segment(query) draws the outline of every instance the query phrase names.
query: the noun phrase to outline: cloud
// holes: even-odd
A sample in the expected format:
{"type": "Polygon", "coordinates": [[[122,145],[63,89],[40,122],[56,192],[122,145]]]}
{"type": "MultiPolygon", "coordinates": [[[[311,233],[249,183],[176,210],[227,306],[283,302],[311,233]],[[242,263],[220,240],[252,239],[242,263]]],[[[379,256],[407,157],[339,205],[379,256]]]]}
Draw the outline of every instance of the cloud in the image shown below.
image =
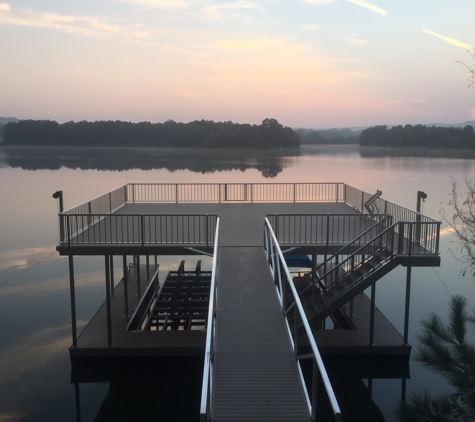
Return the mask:
{"type": "Polygon", "coordinates": [[[305,0],[306,3],[311,4],[325,4],[334,2],[336,0],[305,0]]]}
{"type": "Polygon", "coordinates": [[[40,247],[16,250],[0,253],[0,270],[3,270],[11,268],[23,269],[42,261],[48,256],[48,261],[60,258],[58,254],[54,254],[50,256],[55,250],[55,246],[43,246],[45,247],[40,247]]]}
{"type": "Polygon", "coordinates": [[[258,2],[251,0],[238,0],[232,3],[219,4],[215,4],[208,6],[204,7],[201,12],[204,17],[211,20],[216,19],[221,19],[223,11],[236,10],[249,9],[253,9],[258,7],[258,2]]]}
{"type": "Polygon", "coordinates": [[[410,102],[415,103],[424,103],[428,100],[422,99],[411,99],[410,102]]]}
{"type": "Polygon", "coordinates": [[[30,9],[23,9],[19,11],[12,11],[10,7],[5,7],[6,4],[0,4],[0,24],[30,27],[45,29],[95,38],[106,39],[118,39],[129,42],[146,41],[150,35],[148,30],[133,25],[127,26],[114,25],[98,18],[89,16],[81,16],[63,15],[52,13],[37,12],[30,9]]]}
{"type": "Polygon", "coordinates": [[[302,31],[309,31],[313,32],[317,31],[321,29],[321,26],[313,24],[307,24],[309,25],[305,25],[302,29],[302,31]]]}
{"type": "Polygon", "coordinates": [[[362,0],[347,0],[350,2],[355,4],[373,11],[382,15],[384,16],[388,13],[386,11],[379,7],[371,4],[362,0]]]}
{"type": "Polygon", "coordinates": [[[169,10],[182,9],[187,8],[190,4],[190,2],[182,0],[115,0],[122,2],[132,4],[144,5],[149,7],[165,9],[169,10]]]}
{"type": "Polygon", "coordinates": [[[354,46],[363,46],[368,44],[368,41],[363,39],[351,38],[343,38],[343,40],[349,43],[354,46]]]}
{"type": "Polygon", "coordinates": [[[474,109],[470,110],[471,115],[475,120],[475,107],[474,109]]]}
{"type": "Polygon", "coordinates": [[[432,35],[445,41],[448,43],[453,45],[459,47],[469,50],[474,50],[473,46],[455,39],[447,37],[444,36],[429,30],[422,28],[422,30],[428,34],[432,35]]]}
{"type": "Polygon", "coordinates": [[[7,11],[11,10],[11,6],[7,3],[0,3],[0,11],[7,11]]]}
{"type": "Polygon", "coordinates": [[[334,59],[329,57],[316,55],[303,44],[290,43],[280,38],[261,37],[256,39],[232,39],[220,40],[211,45],[212,49],[219,51],[218,59],[201,64],[208,69],[207,79],[215,79],[239,81],[240,83],[263,84],[267,85],[276,82],[293,82],[302,83],[333,84],[348,78],[361,77],[361,73],[344,70],[339,70],[341,65],[348,65],[348,59],[334,59]]]}
{"type": "Polygon", "coordinates": [[[454,228],[448,227],[447,228],[441,229],[439,235],[441,237],[445,237],[450,235],[454,233],[455,232],[454,228]]]}

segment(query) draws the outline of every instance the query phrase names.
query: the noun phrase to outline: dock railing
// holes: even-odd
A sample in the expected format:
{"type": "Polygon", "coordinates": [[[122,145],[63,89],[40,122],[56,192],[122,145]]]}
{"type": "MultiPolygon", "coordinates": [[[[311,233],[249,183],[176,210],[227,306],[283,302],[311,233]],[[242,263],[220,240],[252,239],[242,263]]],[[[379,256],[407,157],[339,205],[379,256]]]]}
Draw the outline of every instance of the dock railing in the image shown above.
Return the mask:
{"type": "Polygon", "coordinates": [[[236,202],[342,202],[344,198],[344,183],[226,183],[182,184],[140,184],[127,184],[127,203],[159,203],[206,202],[211,203],[236,202]]]}
{"type": "MultiPolygon", "coordinates": [[[[60,214],[60,242],[64,244],[110,215],[125,205],[137,203],[223,203],[228,202],[265,203],[280,202],[289,203],[312,202],[330,202],[345,203],[355,209],[362,219],[375,218],[379,214],[391,214],[394,222],[415,223],[415,230],[410,231],[407,224],[396,228],[397,232],[404,229],[401,233],[407,237],[411,232],[411,239],[438,253],[440,222],[422,214],[386,200],[379,195],[372,204],[373,213],[369,213],[364,204],[374,195],[340,182],[333,183],[212,183],[192,184],[182,183],[174,184],[140,183],[128,184],[83,203],[60,214]]],[[[120,226],[125,220],[111,222],[111,227],[120,226]]],[[[129,227],[135,227],[140,230],[139,222],[129,223],[129,227]]],[[[133,218],[138,221],[141,217],[136,214],[133,218]]],[[[135,233],[135,238],[139,237],[140,233],[135,233]]]]}
{"type": "MultiPolygon", "coordinates": [[[[352,241],[369,228],[375,226],[381,227],[391,225],[390,216],[385,214],[376,214],[362,218],[360,214],[268,214],[267,217],[272,227],[279,244],[292,245],[297,244],[301,245],[306,244],[319,245],[346,244],[352,241]]],[[[360,238],[360,243],[363,245],[367,238],[360,238]]]]}
{"type": "Polygon", "coordinates": [[[107,245],[120,244],[134,244],[143,246],[149,244],[189,244],[210,246],[214,238],[217,216],[213,214],[71,214],[63,213],[59,216],[63,228],[63,238],[60,243],[64,245],[97,244],[107,245]]]}
{"type": "Polygon", "coordinates": [[[306,398],[309,414],[314,422],[317,417],[317,387],[318,379],[321,378],[334,415],[334,420],[338,422],[342,421],[342,416],[341,411],[323,362],[297,291],[284,258],[278,242],[271,225],[266,217],[264,230],[265,238],[265,248],[268,260],[275,282],[276,288],[283,311],[290,339],[306,398]],[[298,340],[299,326],[301,322],[303,324],[312,352],[310,356],[309,355],[299,356],[298,340]],[[310,392],[306,383],[301,369],[300,360],[306,358],[313,358],[313,367],[310,392]],[[292,331],[290,327],[286,308],[288,287],[290,289],[295,305],[295,311],[293,321],[294,326],[292,331]]]}
{"type": "Polygon", "coordinates": [[[216,323],[216,309],[217,275],[219,268],[219,217],[216,222],[216,226],[214,244],[214,250],[211,281],[208,313],[206,329],[207,330],[206,337],[205,355],[204,362],[202,387],[200,407],[200,422],[204,422],[210,420],[210,413],[212,397],[212,388],[214,367],[213,362],[214,354],[216,323]]]}

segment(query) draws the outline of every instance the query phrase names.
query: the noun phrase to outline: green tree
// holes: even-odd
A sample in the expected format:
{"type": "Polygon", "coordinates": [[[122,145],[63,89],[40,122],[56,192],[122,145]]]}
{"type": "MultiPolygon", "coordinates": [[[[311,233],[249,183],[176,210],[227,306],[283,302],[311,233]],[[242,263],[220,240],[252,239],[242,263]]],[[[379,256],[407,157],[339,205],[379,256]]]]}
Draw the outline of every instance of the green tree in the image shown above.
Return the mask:
{"type": "Polygon", "coordinates": [[[449,306],[449,322],[444,325],[439,316],[434,313],[422,321],[423,332],[417,337],[423,346],[417,351],[416,360],[443,376],[454,390],[444,395],[434,396],[427,391],[412,395],[409,402],[402,405],[400,411],[402,420],[411,422],[448,421],[475,421],[475,345],[468,341],[467,334],[470,325],[475,330],[475,313],[468,314],[466,300],[463,296],[457,295],[452,297],[449,306]]]}

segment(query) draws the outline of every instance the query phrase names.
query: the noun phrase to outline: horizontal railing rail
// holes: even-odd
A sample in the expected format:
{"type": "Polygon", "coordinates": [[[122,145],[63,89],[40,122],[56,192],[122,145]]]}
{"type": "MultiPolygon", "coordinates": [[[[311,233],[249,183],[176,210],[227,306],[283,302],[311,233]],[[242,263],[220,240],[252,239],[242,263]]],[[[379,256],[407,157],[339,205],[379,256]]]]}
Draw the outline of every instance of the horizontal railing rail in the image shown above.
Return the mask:
{"type": "Polygon", "coordinates": [[[131,203],[204,202],[216,203],[231,202],[344,202],[344,183],[225,183],[191,184],[151,184],[127,184],[127,202],[131,203]]]}
{"type": "Polygon", "coordinates": [[[122,186],[82,203],[61,213],[64,214],[73,215],[78,214],[109,214],[118,210],[127,203],[127,186],[122,186]]]}
{"type": "Polygon", "coordinates": [[[272,227],[278,241],[280,245],[308,244],[321,245],[347,244],[357,239],[363,245],[371,234],[361,237],[361,233],[367,232],[368,227],[381,226],[382,221],[386,226],[391,224],[388,219],[390,216],[383,214],[376,214],[362,218],[360,214],[268,214],[267,217],[272,227]]]}
{"type": "Polygon", "coordinates": [[[200,408],[200,422],[204,422],[210,420],[211,414],[210,410],[212,399],[212,390],[214,370],[213,360],[215,347],[216,315],[216,296],[218,281],[217,276],[219,268],[219,217],[216,222],[216,226],[214,242],[214,250],[210,291],[209,305],[206,326],[206,340],[204,364],[202,386],[200,408]]]}
{"type": "Polygon", "coordinates": [[[141,245],[152,244],[176,244],[211,245],[215,234],[217,215],[211,214],[76,214],[72,215],[62,213],[59,220],[64,227],[64,239],[60,239],[62,245],[83,244],[137,244],[141,245]]]}
{"type": "MultiPolygon", "coordinates": [[[[342,416],[341,411],[312,332],[302,304],[280,248],[279,244],[268,219],[266,218],[264,227],[265,249],[267,254],[267,258],[273,275],[276,288],[283,311],[293,350],[296,358],[302,385],[304,389],[309,412],[313,421],[315,421],[317,416],[317,386],[318,378],[321,378],[334,415],[334,421],[342,421],[342,416]],[[301,369],[299,352],[298,343],[298,327],[301,321],[303,325],[312,351],[311,356],[313,360],[313,367],[311,385],[311,389],[308,388],[301,369]],[[289,290],[295,305],[295,311],[293,321],[294,326],[292,331],[289,324],[288,315],[285,310],[287,301],[287,291],[289,290]]],[[[305,354],[305,359],[309,356],[305,354]]]]}

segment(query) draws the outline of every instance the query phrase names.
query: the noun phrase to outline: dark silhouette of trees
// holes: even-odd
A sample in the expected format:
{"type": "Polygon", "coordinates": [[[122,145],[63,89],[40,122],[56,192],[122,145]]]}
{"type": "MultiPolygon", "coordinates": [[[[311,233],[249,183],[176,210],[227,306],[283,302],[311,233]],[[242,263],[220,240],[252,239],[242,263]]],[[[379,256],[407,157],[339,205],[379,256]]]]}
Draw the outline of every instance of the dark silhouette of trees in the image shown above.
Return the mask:
{"type": "MultiPolygon", "coordinates": [[[[469,73],[468,79],[469,83],[468,87],[475,83],[475,65],[468,65],[464,62],[460,61],[457,63],[459,63],[466,67],[469,73]]],[[[473,59],[475,60],[475,53],[473,49],[468,51],[473,59]]]]}
{"type": "Polygon", "coordinates": [[[25,120],[7,123],[4,128],[4,145],[81,146],[132,147],[171,147],[216,148],[260,148],[264,149],[279,148],[298,148],[300,144],[299,135],[290,128],[282,126],[277,120],[270,118],[265,118],[261,125],[238,124],[230,121],[226,122],[216,122],[203,120],[186,123],[180,123],[170,120],[163,123],[155,123],[145,122],[135,123],[119,121],[71,122],[60,124],[54,121],[44,120],[25,120]]]}
{"type": "Polygon", "coordinates": [[[463,128],[427,126],[419,125],[413,126],[408,124],[404,126],[394,126],[389,129],[385,126],[376,126],[363,130],[360,136],[360,146],[407,147],[444,148],[455,149],[460,148],[475,149],[475,134],[472,126],[468,125],[463,128]]]}
{"type": "Polygon", "coordinates": [[[335,129],[322,129],[318,130],[308,129],[300,129],[297,131],[300,136],[301,144],[312,144],[316,145],[327,144],[358,144],[361,131],[348,129],[347,128],[339,129],[333,128],[335,129]]]}

